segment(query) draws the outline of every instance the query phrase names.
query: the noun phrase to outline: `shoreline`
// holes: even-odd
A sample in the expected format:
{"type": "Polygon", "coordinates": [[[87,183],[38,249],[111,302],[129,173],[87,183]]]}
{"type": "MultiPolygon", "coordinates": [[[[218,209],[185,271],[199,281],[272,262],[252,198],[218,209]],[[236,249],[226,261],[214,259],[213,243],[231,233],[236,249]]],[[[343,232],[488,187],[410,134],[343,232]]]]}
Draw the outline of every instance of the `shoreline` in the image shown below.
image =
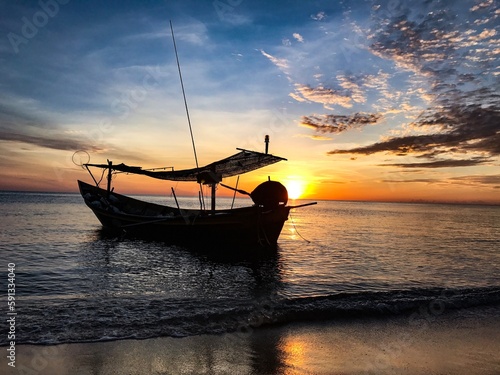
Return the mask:
{"type": "Polygon", "coordinates": [[[257,329],[246,332],[194,336],[179,338],[163,337],[140,340],[132,339],[100,342],[51,345],[27,345],[21,344],[16,347],[16,369],[7,366],[7,359],[4,355],[0,363],[3,374],[48,374],[55,375],[76,374],[312,374],[440,374],[444,373],[485,375],[500,373],[500,317],[489,312],[478,314],[477,309],[467,309],[426,320],[414,321],[409,316],[386,319],[360,319],[348,321],[332,321],[288,324],[257,329]]]}

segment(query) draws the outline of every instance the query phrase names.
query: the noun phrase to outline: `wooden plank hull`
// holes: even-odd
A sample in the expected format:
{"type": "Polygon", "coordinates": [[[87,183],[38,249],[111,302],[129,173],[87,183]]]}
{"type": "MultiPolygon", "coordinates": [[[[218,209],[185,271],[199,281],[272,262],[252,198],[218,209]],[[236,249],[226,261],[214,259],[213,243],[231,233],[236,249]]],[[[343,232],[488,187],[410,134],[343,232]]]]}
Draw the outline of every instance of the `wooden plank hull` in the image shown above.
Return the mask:
{"type": "Polygon", "coordinates": [[[80,191],[85,202],[106,229],[120,231],[132,236],[151,238],[171,243],[178,243],[195,244],[202,250],[218,251],[219,248],[228,246],[239,247],[256,246],[264,248],[275,248],[284,223],[288,218],[290,207],[280,206],[274,209],[266,210],[261,207],[254,206],[229,210],[217,210],[213,212],[189,209],[182,209],[149,203],[112,192],[109,197],[104,189],[83,182],[78,180],[80,191]]]}

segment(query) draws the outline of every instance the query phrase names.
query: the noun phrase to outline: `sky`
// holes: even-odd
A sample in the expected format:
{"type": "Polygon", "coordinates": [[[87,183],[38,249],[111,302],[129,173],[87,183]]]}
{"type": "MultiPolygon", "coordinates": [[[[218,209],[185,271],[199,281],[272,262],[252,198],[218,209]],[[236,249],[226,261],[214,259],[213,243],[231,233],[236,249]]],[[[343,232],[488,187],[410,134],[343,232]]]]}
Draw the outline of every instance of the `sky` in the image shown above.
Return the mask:
{"type": "MultiPolygon", "coordinates": [[[[264,135],[270,135],[269,153],[289,159],[239,177],[239,188],[249,191],[269,178],[283,182],[296,195],[309,199],[368,200],[378,201],[500,203],[500,6],[495,0],[425,1],[384,0],[380,1],[262,1],[258,0],[108,1],[42,0],[38,1],[0,1],[0,190],[77,192],[76,180],[93,181],[81,164],[111,161],[150,168],[158,167],[193,168],[195,164],[169,22],[172,21],[199,164],[204,165],[236,153],[236,147],[264,152],[264,135]]],[[[121,174],[115,177],[115,192],[142,194],[168,194],[173,186],[179,194],[196,194],[196,186],[121,174]]],[[[233,192],[219,187],[218,194],[231,196],[233,192]]],[[[235,187],[236,176],[223,181],[235,187]]]]}

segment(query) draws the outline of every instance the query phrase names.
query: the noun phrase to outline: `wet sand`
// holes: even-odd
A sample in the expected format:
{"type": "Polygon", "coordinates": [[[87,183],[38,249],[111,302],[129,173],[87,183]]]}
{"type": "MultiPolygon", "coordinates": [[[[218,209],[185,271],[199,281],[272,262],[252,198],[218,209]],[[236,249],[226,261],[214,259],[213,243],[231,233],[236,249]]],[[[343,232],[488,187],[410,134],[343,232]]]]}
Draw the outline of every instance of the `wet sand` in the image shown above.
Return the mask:
{"type": "Polygon", "coordinates": [[[396,319],[343,321],[339,322],[300,323],[220,335],[206,335],[182,338],[167,337],[143,340],[124,340],[94,343],[55,345],[51,346],[27,345],[18,345],[16,351],[16,369],[8,368],[5,355],[1,355],[1,374],[48,374],[52,375],[117,374],[320,374],[500,374],[500,317],[492,317],[491,312],[483,316],[463,311],[431,319],[421,316],[400,317],[396,319]]]}

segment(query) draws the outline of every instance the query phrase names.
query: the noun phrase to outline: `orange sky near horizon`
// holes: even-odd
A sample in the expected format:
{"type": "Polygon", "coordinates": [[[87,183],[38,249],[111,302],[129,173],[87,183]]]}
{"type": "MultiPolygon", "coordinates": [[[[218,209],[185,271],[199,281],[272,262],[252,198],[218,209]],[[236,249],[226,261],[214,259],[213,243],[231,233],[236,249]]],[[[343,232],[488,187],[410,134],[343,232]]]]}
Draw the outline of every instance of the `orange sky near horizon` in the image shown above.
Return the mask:
{"type": "MultiPolygon", "coordinates": [[[[449,179],[444,179],[435,182],[417,181],[404,183],[396,179],[389,180],[390,174],[371,175],[361,180],[358,170],[350,174],[344,171],[337,176],[333,174],[328,176],[314,174],[314,167],[307,169],[300,163],[284,161],[271,166],[240,176],[238,188],[250,192],[260,183],[270,178],[283,183],[290,191],[290,200],[292,196],[293,185],[301,185],[301,193],[299,199],[316,200],[338,200],[400,202],[434,202],[500,204],[498,189],[489,189],[471,182],[449,179]]],[[[36,163],[36,157],[21,170],[3,171],[4,177],[1,182],[2,190],[48,192],[78,192],[76,180],[93,183],[92,179],[86,170],[74,164],[70,157],[62,164],[57,157],[49,166],[36,163]]],[[[178,196],[198,196],[198,184],[153,179],[145,176],[119,174],[113,176],[113,186],[116,192],[126,194],[170,196],[172,186],[178,196]]],[[[234,192],[219,185],[216,195],[224,197],[232,197],[234,192]]],[[[236,177],[224,179],[223,183],[235,187],[237,181],[236,177]]],[[[95,178],[99,180],[102,173],[101,169],[91,168],[95,178]]],[[[100,187],[106,187],[106,175],[104,175],[100,187]]],[[[207,197],[209,192],[207,187],[207,197]]]]}

